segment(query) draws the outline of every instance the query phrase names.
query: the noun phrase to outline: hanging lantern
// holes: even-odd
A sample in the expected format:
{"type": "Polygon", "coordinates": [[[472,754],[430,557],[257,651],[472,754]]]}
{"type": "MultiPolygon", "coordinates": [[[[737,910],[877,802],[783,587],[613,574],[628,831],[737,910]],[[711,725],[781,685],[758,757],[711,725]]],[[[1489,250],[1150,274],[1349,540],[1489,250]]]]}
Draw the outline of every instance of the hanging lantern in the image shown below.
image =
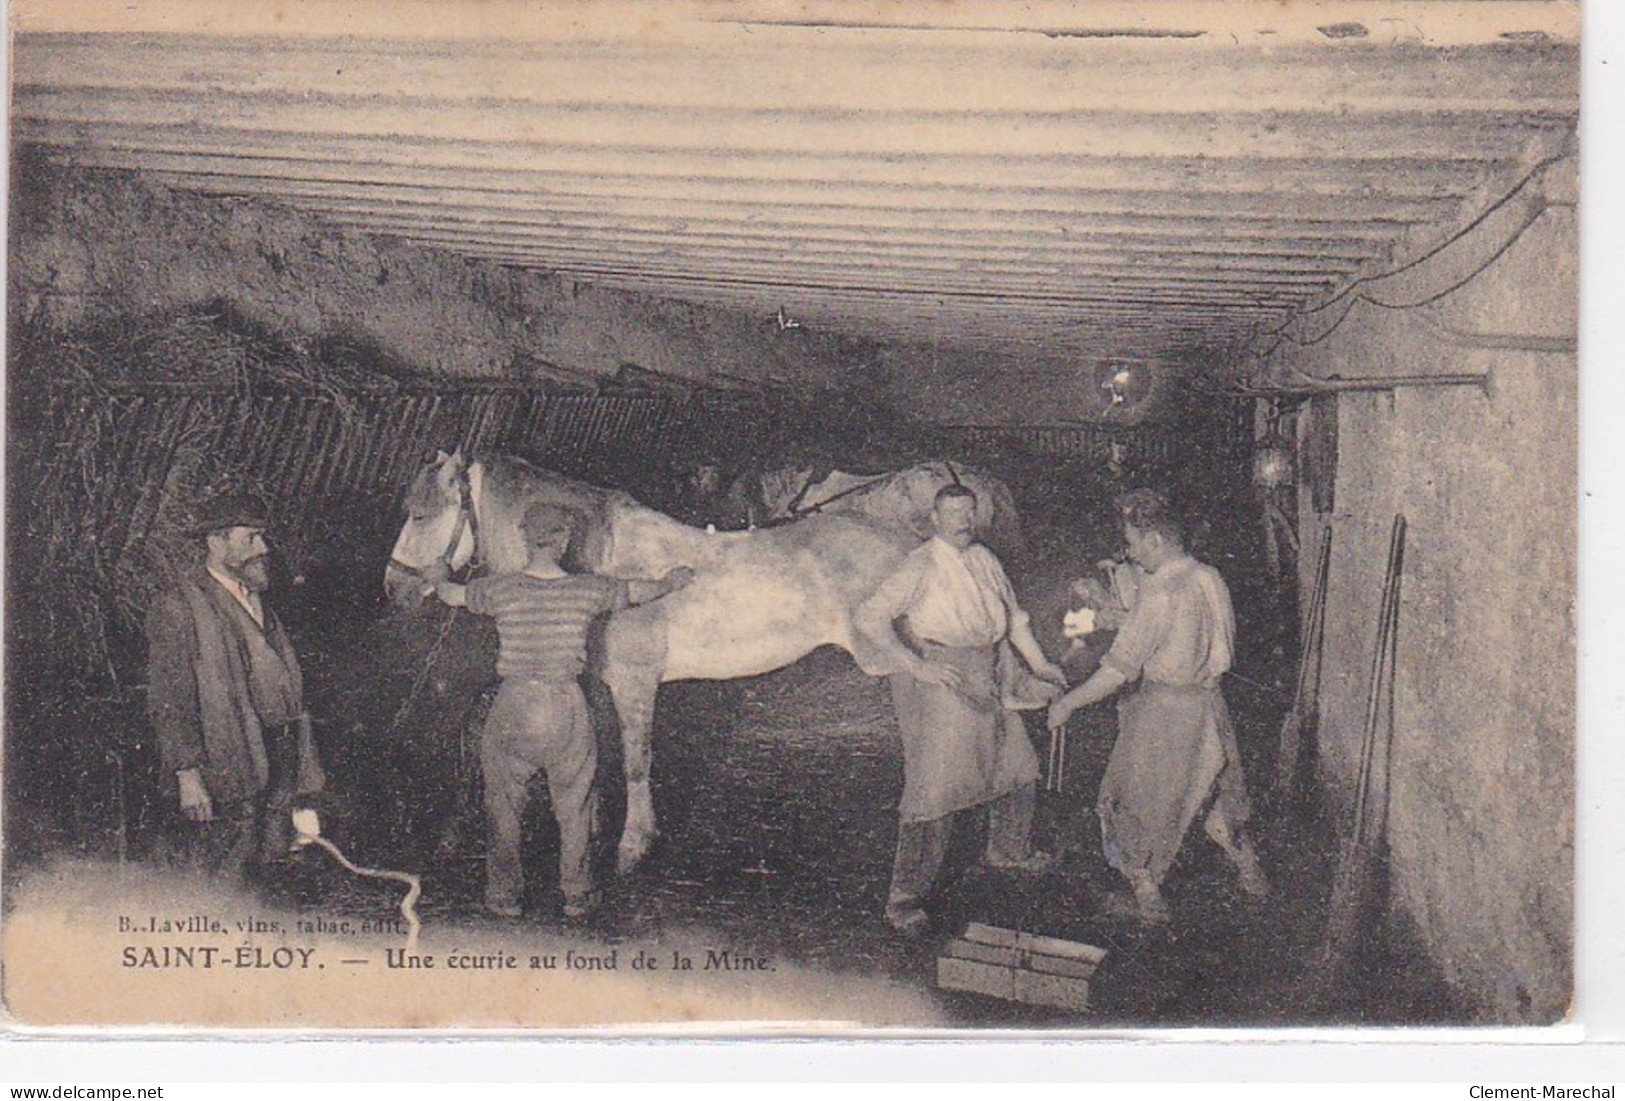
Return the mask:
{"type": "Polygon", "coordinates": [[[1131,414],[1150,397],[1155,383],[1155,371],[1150,363],[1109,360],[1094,364],[1094,380],[1105,413],[1131,414]]]}
{"type": "Polygon", "coordinates": [[[1272,402],[1266,412],[1266,429],[1264,435],[1255,441],[1253,460],[1253,480],[1255,485],[1267,489],[1276,489],[1294,482],[1294,450],[1292,441],[1285,436],[1281,428],[1279,406],[1272,402]]]}

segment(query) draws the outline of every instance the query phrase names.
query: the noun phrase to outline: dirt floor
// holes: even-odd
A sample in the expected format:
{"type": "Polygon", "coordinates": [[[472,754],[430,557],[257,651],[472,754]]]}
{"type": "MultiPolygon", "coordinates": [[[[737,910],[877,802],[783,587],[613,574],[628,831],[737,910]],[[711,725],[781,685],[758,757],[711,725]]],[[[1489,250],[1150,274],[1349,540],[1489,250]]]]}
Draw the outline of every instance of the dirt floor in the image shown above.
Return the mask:
{"type": "MultiPolygon", "coordinates": [[[[822,650],[785,670],[731,683],[666,685],[660,696],[654,777],[661,836],[643,866],[624,879],[611,872],[620,810],[612,756],[606,760],[606,826],[598,859],[607,887],[603,913],[588,929],[571,931],[561,922],[553,866],[556,842],[543,785],[536,784],[529,833],[527,917],[507,932],[544,938],[572,935],[601,946],[656,944],[704,930],[707,941],[775,960],[793,971],[900,985],[932,1004],[925,1023],[1024,1028],[1464,1023],[1427,963],[1398,942],[1373,938],[1341,973],[1324,972],[1323,938],[1336,843],[1307,801],[1279,809],[1260,799],[1254,818],[1275,891],[1266,901],[1248,899],[1218,851],[1195,830],[1168,884],[1173,921],[1152,931],[1104,913],[1102,895],[1122,886],[1101,856],[1092,802],[1115,727],[1109,707],[1074,720],[1063,794],[1042,794],[1037,841],[1063,858],[1057,871],[1043,877],[993,872],[978,863],[981,823],[965,815],[932,909],[933,933],[917,941],[899,938],[881,918],[895,834],[902,761],[885,688],[836,650],[822,650]],[[1106,949],[1086,1013],[1061,1012],[937,990],[934,971],[940,947],[971,920],[1080,941],[1106,949]]],[[[481,828],[471,799],[452,804],[417,836],[387,836],[355,808],[337,830],[354,858],[423,872],[425,928],[476,933],[493,927],[480,910],[481,828]]],[[[306,857],[286,901],[304,912],[376,917],[389,912],[394,892],[358,882],[306,857]]],[[[1280,711],[1232,693],[1242,730],[1274,734],[1280,711]]]]}
{"type": "Polygon", "coordinates": [[[1319,974],[1333,847],[1325,829],[1296,815],[1258,813],[1261,841],[1276,891],[1262,903],[1245,898],[1219,852],[1194,833],[1169,885],[1173,922],[1152,932],[1103,914],[1101,896],[1122,886],[1103,861],[1092,803],[1115,727],[1109,708],[1074,721],[1064,794],[1045,794],[1040,807],[1038,843],[1064,857],[1058,872],[1044,877],[994,872],[979,864],[979,823],[967,814],[933,907],[934,935],[914,944],[899,940],[880,918],[895,837],[895,800],[901,786],[901,760],[885,690],[839,653],[822,650],[787,670],[730,684],[671,686],[662,698],[656,800],[664,835],[643,870],[615,887],[605,933],[631,936],[650,923],[704,921],[769,952],[839,971],[889,974],[931,990],[938,948],[971,920],[1086,942],[1109,952],[1092,988],[1093,1010],[1085,1018],[976,997],[940,994],[947,1017],[958,1022],[1025,1026],[1146,1024],[1196,1026],[1324,1021],[1413,1023],[1448,1016],[1450,1008],[1423,968],[1376,943],[1332,985],[1319,974]]]}
{"type": "MultiPolygon", "coordinates": [[[[1465,1020],[1427,964],[1398,939],[1375,932],[1346,969],[1326,972],[1323,938],[1337,843],[1308,796],[1282,806],[1257,797],[1254,822],[1274,890],[1267,901],[1247,899],[1218,850],[1194,830],[1167,887],[1174,920],[1153,931],[1105,914],[1101,899],[1123,885],[1103,860],[1093,800],[1115,730],[1115,710],[1104,706],[1073,719],[1063,793],[1041,794],[1037,843],[1062,857],[1058,870],[1044,877],[991,871],[979,863],[981,822],[964,814],[932,909],[933,933],[917,941],[898,937],[882,919],[902,780],[901,752],[884,683],[862,674],[845,653],[825,648],[782,671],[730,682],[670,684],[660,692],[655,734],[654,795],[661,835],[642,867],[625,879],[613,876],[613,848],[623,806],[614,744],[604,745],[605,829],[598,855],[607,905],[586,935],[602,944],[640,944],[699,928],[720,943],[823,973],[899,983],[931,998],[943,1023],[1008,1027],[1198,1026],[1461,1023],[1465,1020]],[[1085,1014],[1038,1009],[935,988],[938,950],[970,920],[1081,941],[1107,950],[1085,1014]]],[[[425,872],[424,919],[480,927],[481,829],[471,775],[461,797],[443,791],[437,812],[407,789],[393,815],[403,828],[379,829],[391,810],[336,806],[339,834],[375,863],[425,872]]],[[[539,933],[562,931],[553,862],[557,846],[544,785],[537,783],[529,821],[527,923],[539,933]]],[[[1284,705],[1277,694],[1242,683],[1229,691],[1245,752],[1257,765],[1251,786],[1260,793],[1284,705]]],[[[354,887],[325,870],[304,879],[298,903],[327,912],[354,887]]],[[[1048,741],[1036,716],[1028,727],[1042,761],[1048,741]]]]}

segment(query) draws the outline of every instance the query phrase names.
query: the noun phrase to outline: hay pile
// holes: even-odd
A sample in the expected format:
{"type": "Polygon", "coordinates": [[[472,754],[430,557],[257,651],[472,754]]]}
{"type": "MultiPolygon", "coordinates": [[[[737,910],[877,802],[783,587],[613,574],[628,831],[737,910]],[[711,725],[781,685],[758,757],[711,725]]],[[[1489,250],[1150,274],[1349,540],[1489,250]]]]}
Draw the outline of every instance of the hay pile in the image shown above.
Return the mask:
{"type": "Polygon", "coordinates": [[[91,325],[78,332],[38,334],[52,356],[55,382],[92,388],[115,388],[128,384],[172,385],[194,390],[213,388],[231,391],[277,388],[317,395],[341,405],[358,393],[394,389],[402,382],[400,365],[377,360],[364,366],[348,343],[332,338],[318,342],[287,341],[223,302],[187,309],[137,317],[122,316],[91,325]]]}
{"type": "MultiPolygon", "coordinates": [[[[398,374],[361,367],[353,357],[324,357],[323,349],[282,341],[225,307],[215,305],[139,318],[118,318],[69,332],[25,321],[13,336],[11,486],[16,605],[15,636],[24,646],[26,671],[45,684],[95,686],[127,682],[132,675],[130,648],[152,594],[171,571],[195,559],[197,542],[184,536],[197,502],[226,483],[273,484],[310,461],[321,440],[301,424],[315,407],[341,420],[356,418],[358,396],[397,390],[398,374]],[[266,446],[277,435],[287,438],[286,448],[266,446]]],[[[282,546],[278,553],[298,572],[302,548],[282,546]]],[[[288,500],[271,500],[273,520],[287,519],[288,500]]]]}

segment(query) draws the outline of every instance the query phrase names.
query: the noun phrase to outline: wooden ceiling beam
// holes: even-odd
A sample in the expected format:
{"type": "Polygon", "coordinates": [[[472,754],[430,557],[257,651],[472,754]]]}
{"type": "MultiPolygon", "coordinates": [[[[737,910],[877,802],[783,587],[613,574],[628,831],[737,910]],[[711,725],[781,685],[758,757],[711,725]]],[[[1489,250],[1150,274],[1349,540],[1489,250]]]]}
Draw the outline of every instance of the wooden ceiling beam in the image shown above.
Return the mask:
{"type": "Polygon", "coordinates": [[[997,162],[920,164],[856,161],[801,163],[752,161],[748,166],[699,158],[665,158],[654,156],[564,154],[537,148],[535,162],[488,148],[441,144],[414,146],[409,143],[249,140],[247,135],[187,134],[17,120],[17,137],[49,146],[81,165],[115,164],[147,170],[266,172],[273,163],[301,167],[293,173],[308,178],[342,179],[366,168],[406,172],[434,170],[453,176],[505,174],[521,189],[614,187],[680,199],[740,193],[765,197],[787,188],[810,188],[830,199],[865,187],[925,198],[968,191],[1026,195],[1041,201],[1094,192],[1123,192],[1154,196],[1192,193],[1267,196],[1286,191],[1329,198],[1366,195],[1402,198],[1459,198],[1471,190],[1487,166],[1420,164],[1402,160],[1330,167],[1300,162],[1134,162],[1085,159],[1075,163],[1029,164],[1017,175],[997,162]]]}
{"type": "Polygon", "coordinates": [[[1521,161],[1524,150],[1513,147],[1497,162],[1441,162],[1410,159],[1402,150],[1386,160],[1333,163],[1299,159],[1113,158],[1059,154],[1019,161],[973,155],[914,158],[904,156],[840,157],[577,148],[397,138],[312,136],[232,129],[228,126],[157,126],[112,122],[77,123],[19,117],[13,123],[19,136],[64,148],[83,147],[255,160],[270,158],[333,164],[355,163],[407,167],[431,166],[467,172],[507,171],[567,180],[616,178],[663,180],[698,190],[710,185],[802,183],[830,187],[857,185],[981,187],[1018,178],[1030,192],[1120,189],[1164,193],[1199,185],[1209,191],[1248,192],[1284,188],[1314,194],[1374,193],[1431,196],[1469,191],[1486,168],[1521,161]]]}
{"type": "Polygon", "coordinates": [[[1327,219],[1365,218],[1409,223],[1425,210],[1438,217],[1458,211],[1464,193],[1392,194],[1378,191],[1332,194],[1312,194],[1265,189],[1243,192],[1217,191],[1196,180],[1177,192],[1146,192],[1124,187],[1035,190],[1005,181],[977,187],[921,183],[911,186],[843,185],[838,188],[798,182],[707,181],[700,187],[691,181],[581,176],[571,179],[521,172],[315,161],[273,157],[253,158],[197,155],[183,150],[128,150],[68,144],[43,146],[47,156],[58,163],[92,169],[116,169],[214,179],[229,187],[237,180],[284,180],[299,184],[368,181],[390,186],[466,186],[476,179],[501,192],[542,195],[562,194],[605,203],[632,200],[680,210],[689,204],[735,205],[743,209],[806,209],[808,205],[866,211],[911,211],[918,217],[954,216],[1024,207],[1038,211],[1068,207],[1150,217],[1194,211],[1225,218],[1311,217],[1316,209],[1327,219]]]}
{"type": "Polygon", "coordinates": [[[1288,236],[1281,232],[1236,232],[1208,227],[1184,233],[1156,233],[1147,228],[1038,232],[1007,228],[926,233],[873,225],[836,228],[737,222],[713,224],[687,222],[677,229],[648,228],[622,216],[563,215],[543,209],[515,210],[506,207],[303,196],[280,192],[266,197],[314,215],[388,220],[403,225],[462,226],[532,233],[537,236],[657,245],[740,248],[765,244],[824,252],[838,249],[848,254],[907,254],[927,251],[968,258],[1035,257],[1072,254],[1222,256],[1359,261],[1386,253],[1386,244],[1362,238],[1344,239],[1327,232],[1319,237],[1288,236]]]}
{"type": "Polygon", "coordinates": [[[640,33],[635,24],[602,41],[572,43],[562,25],[557,39],[486,44],[461,42],[445,20],[446,39],[414,47],[388,35],[336,43],[284,37],[219,38],[196,35],[37,35],[25,30],[16,37],[14,78],[29,84],[159,88],[200,96],[282,90],[320,97],[378,97],[385,100],[523,101],[547,108],[586,102],[682,112],[700,109],[854,112],[960,111],[978,114],[1026,111],[1035,103],[1062,114],[1160,114],[1198,109],[1216,112],[1435,111],[1575,112],[1578,101],[1577,48],[1570,43],[1511,41],[1447,50],[1417,43],[1347,43],[1343,48],[1295,47],[1265,40],[1232,49],[1146,47],[1146,42],[986,36],[783,33],[754,33],[713,23],[694,35],[640,33]]]}
{"type": "MultiPolygon", "coordinates": [[[[931,308],[922,316],[932,320],[948,310],[994,317],[1034,316],[1039,314],[1109,316],[1155,316],[1158,310],[1175,311],[1186,309],[1214,310],[1214,316],[1251,313],[1268,314],[1294,309],[1305,297],[1283,291],[1260,296],[1220,295],[1179,288],[1104,290],[1075,289],[1069,294],[1058,292],[1002,295],[988,290],[976,294],[852,285],[815,284],[781,279],[742,279],[699,281],[667,273],[640,271],[557,271],[550,272],[561,279],[586,285],[602,284],[634,289],[662,288],[678,299],[701,295],[732,298],[763,309],[763,316],[771,316],[781,305],[812,309],[820,302],[827,309],[850,309],[857,313],[876,304],[931,308]]],[[[481,258],[515,267],[527,267],[527,259],[491,250],[481,258]]]]}
{"type": "Polygon", "coordinates": [[[1196,238],[1094,242],[1070,237],[1012,244],[962,242],[946,236],[938,242],[867,239],[857,236],[834,240],[769,233],[749,235],[640,234],[634,231],[539,224],[437,212],[432,217],[294,201],[293,205],[327,222],[364,232],[413,238],[433,233],[437,240],[498,241],[608,254],[689,256],[695,258],[749,256],[755,259],[794,264],[834,260],[853,266],[911,264],[936,258],[945,264],[1000,270],[1014,264],[1036,271],[1072,265],[1121,267],[1166,264],[1175,267],[1233,265],[1236,271],[1262,266],[1270,270],[1341,273],[1354,270],[1382,250],[1305,246],[1294,249],[1256,245],[1233,245],[1196,238]]]}
{"type": "Polygon", "coordinates": [[[998,270],[893,262],[882,265],[866,265],[788,261],[776,264],[745,256],[731,262],[676,256],[635,256],[556,248],[449,233],[423,234],[408,239],[473,256],[502,255],[525,258],[526,265],[541,270],[567,272],[638,272],[701,282],[737,279],[860,288],[882,279],[906,286],[920,294],[966,294],[1016,298],[1060,284],[1142,288],[1191,287],[1232,294],[1244,302],[1255,294],[1284,289],[1322,291],[1337,284],[1337,272],[1290,272],[1264,267],[1246,271],[1208,267],[1186,269],[1137,267],[1131,274],[1122,274],[1122,265],[1074,266],[1040,270],[1031,265],[998,270]]]}
{"type": "Polygon", "coordinates": [[[1529,112],[1403,113],[1391,116],[1365,111],[1195,113],[1090,115],[1029,110],[1002,113],[866,112],[860,126],[847,114],[798,110],[756,112],[735,107],[683,111],[625,106],[542,107],[522,101],[318,96],[307,90],[180,95],[164,86],[130,88],[23,83],[14,87],[13,117],[34,122],[285,135],[292,138],[445,142],[520,148],[542,146],[561,151],[793,159],[997,159],[1044,164],[1057,158],[1262,160],[1331,163],[1395,160],[1396,154],[1417,162],[1513,160],[1530,140],[1564,141],[1574,126],[1572,117],[1529,112]]]}
{"type": "Polygon", "coordinates": [[[931,282],[910,286],[894,281],[884,287],[863,279],[890,272],[844,271],[780,273],[742,268],[732,270],[700,272],[667,265],[566,262],[530,250],[494,245],[471,245],[458,250],[469,256],[588,282],[605,277],[622,277],[675,286],[765,288],[854,297],[893,297],[921,304],[977,302],[1014,310],[1026,303],[1046,303],[1063,307],[1094,303],[1121,303],[1137,310],[1164,304],[1195,302],[1224,306],[1270,308],[1307,299],[1324,279],[1234,280],[1224,283],[1178,276],[1114,276],[1097,280],[1045,280],[1032,285],[1003,286],[991,280],[966,282],[932,274],[931,282]]]}
{"type": "Polygon", "coordinates": [[[1387,199],[1377,196],[1351,196],[1330,200],[1282,194],[1267,205],[1254,198],[1193,193],[1158,197],[1157,205],[1135,205],[1130,197],[1108,191],[1068,197],[1069,206],[1001,205],[967,193],[962,209],[921,209],[896,200],[886,203],[860,191],[861,205],[841,204],[811,190],[779,201],[741,196],[669,199],[599,193],[517,191],[479,183],[399,179],[364,174],[356,180],[316,180],[279,176],[147,170],[156,182],[175,189],[235,197],[354,199],[384,206],[441,206],[536,213],[561,218],[597,217],[609,224],[677,228],[693,223],[758,228],[798,234],[813,230],[871,232],[893,230],[1004,235],[1016,230],[1035,235],[1081,232],[1129,236],[1192,232],[1213,236],[1357,239],[1386,242],[1409,226],[1430,223],[1455,209],[1459,199],[1387,199]]]}

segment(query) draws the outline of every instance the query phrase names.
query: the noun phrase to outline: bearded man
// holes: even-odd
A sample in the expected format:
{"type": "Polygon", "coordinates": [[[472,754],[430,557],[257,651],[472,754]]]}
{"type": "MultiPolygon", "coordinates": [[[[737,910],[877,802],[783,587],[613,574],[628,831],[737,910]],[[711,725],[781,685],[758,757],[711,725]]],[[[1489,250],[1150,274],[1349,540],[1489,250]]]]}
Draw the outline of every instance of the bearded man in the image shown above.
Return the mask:
{"type": "Polygon", "coordinates": [[[263,599],[271,581],[265,518],[254,496],[228,491],[205,503],[190,533],[202,542],[202,561],[183,572],[153,604],[147,617],[148,663],[147,712],[158,742],[170,854],[181,864],[213,875],[247,881],[287,854],[294,797],[319,791],[326,785],[305,706],[300,665],[287,633],[263,599]]]}

